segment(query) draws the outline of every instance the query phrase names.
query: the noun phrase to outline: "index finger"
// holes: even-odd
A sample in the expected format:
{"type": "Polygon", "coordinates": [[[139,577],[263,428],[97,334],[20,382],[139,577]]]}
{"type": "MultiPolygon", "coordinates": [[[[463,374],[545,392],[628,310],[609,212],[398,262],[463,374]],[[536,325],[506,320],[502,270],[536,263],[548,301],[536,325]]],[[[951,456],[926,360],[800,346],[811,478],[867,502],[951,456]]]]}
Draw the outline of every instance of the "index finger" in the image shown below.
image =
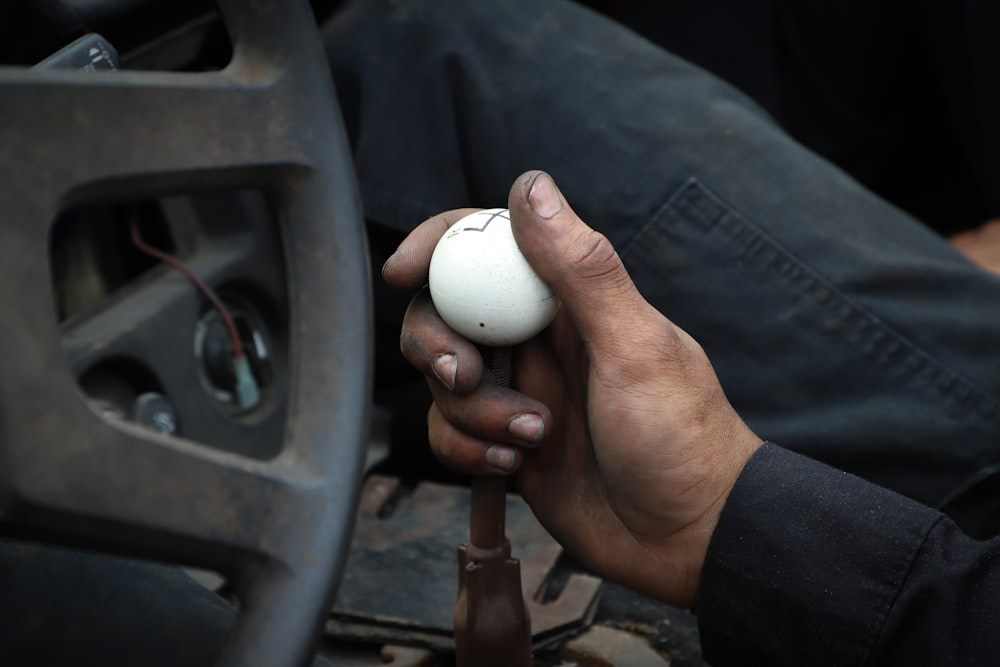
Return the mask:
{"type": "Polygon", "coordinates": [[[418,289],[427,284],[430,259],[439,240],[450,227],[464,217],[481,209],[473,208],[464,208],[451,210],[434,216],[417,226],[404,240],[382,268],[382,275],[386,282],[397,288],[413,290],[418,289]]]}

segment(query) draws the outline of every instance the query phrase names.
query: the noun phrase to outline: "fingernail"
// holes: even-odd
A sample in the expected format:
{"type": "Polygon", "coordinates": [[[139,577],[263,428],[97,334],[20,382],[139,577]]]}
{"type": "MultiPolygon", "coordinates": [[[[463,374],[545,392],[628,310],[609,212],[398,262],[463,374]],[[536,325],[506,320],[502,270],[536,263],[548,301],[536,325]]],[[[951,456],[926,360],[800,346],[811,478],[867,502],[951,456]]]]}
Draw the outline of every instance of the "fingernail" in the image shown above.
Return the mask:
{"type": "Polygon", "coordinates": [[[540,416],[533,414],[523,414],[515,417],[510,420],[507,425],[507,429],[509,433],[518,438],[529,443],[536,443],[541,440],[544,435],[544,422],[540,416]]]}
{"type": "Polygon", "coordinates": [[[552,178],[547,173],[540,173],[535,179],[529,191],[527,199],[529,205],[536,214],[543,218],[548,219],[557,214],[562,208],[562,201],[552,178]]]}
{"type": "Polygon", "coordinates": [[[385,279],[385,272],[386,268],[393,260],[395,256],[395,253],[389,257],[384,263],[381,269],[380,275],[385,279]]]}
{"type": "Polygon", "coordinates": [[[498,446],[494,445],[489,447],[485,453],[485,460],[493,467],[505,472],[509,472],[513,470],[516,462],[516,454],[514,450],[506,447],[498,446]]]}
{"type": "Polygon", "coordinates": [[[432,365],[433,372],[439,381],[452,391],[455,389],[458,368],[456,355],[449,353],[438,355],[432,365]]]}

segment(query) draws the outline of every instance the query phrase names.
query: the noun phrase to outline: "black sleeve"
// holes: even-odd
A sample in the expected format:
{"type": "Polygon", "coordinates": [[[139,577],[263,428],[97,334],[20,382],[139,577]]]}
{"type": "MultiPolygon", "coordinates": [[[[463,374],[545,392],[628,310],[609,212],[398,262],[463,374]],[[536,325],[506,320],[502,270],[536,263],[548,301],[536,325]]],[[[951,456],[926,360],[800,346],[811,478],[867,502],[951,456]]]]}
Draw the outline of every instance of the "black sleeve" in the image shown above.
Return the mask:
{"type": "Polygon", "coordinates": [[[710,544],[701,582],[698,615],[704,655],[712,665],[989,665],[1000,665],[1000,539],[978,542],[964,535],[944,515],[885,489],[768,443],[750,460],[728,500],[710,544]]]}

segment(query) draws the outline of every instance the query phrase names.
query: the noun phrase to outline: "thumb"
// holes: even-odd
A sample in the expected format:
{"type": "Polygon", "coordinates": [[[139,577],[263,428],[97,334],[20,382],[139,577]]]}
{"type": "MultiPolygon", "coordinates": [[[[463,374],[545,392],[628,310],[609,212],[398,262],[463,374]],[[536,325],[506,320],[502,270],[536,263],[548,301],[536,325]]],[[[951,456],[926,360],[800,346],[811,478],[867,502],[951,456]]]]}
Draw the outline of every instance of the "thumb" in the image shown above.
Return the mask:
{"type": "Polygon", "coordinates": [[[606,237],[584,223],[569,206],[549,175],[540,171],[531,171],[520,176],[511,189],[508,206],[511,212],[512,229],[520,250],[536,272],[554,291],[588,343],[599,348],[628,338],[628,330],[636,321],[635,316],[644,317],[649,306],[638,292],[615,249],[606,237]]]}

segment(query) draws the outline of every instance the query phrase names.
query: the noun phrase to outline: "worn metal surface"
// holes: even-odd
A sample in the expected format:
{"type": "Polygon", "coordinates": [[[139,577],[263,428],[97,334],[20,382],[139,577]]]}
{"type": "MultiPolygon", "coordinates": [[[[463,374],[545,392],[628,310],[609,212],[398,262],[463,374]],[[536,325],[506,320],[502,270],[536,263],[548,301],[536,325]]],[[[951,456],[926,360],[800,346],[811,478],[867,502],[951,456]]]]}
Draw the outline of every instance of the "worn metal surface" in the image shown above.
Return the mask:
{"type": "Polygon", "coordinates": [[[341,645],[328,645],[322,648],[320,654],[335,667],[453,667],[448,656],[444,656],[427,649],[389,645],[384,646],[355,644],[341,645]]]}
{"type": "Polygon", "coordinates": [[[669,660],[673,667],[708,667],[702,655],[696,615],[691,610],[675,607],[643,596],[635,592],[612,583],[605,583],[593,624],[608,626],[642,638],[652,649],[669,660]]]}
{"type": "Polygon", "coordinates": [[[429,667],[437,662],[437,656],[429,650],[395,646],[384,646],[379,655],[387,667],[429,667]]]}
{"type": "MultiPolygon", "coordinates": [[[[0,211],[0,300],[4,305],[0,329],[0,517],[8,534],[183,563],[227,573],[244,604],[222,662],[292,667],[305,662],[330,600],[347,544],[360,472],[371,380],[371,317],[364,231],[348,151],[325,58],[307,2],[220,0],[218,5],[233,43],[233,62],[222,71],[205,73],[40,71],[0,67],[0,211]],[[100,417],[84,403],[63,348],[48,273],[49,225],[64,208],[146,199],[207,188],[254,188],[266,193],[277,210],[289,273],[291,377],[284,446],[273,460],[252,460],[100,417]]],[[[119,335],[141,335],[143,321],[130,321],[119,335]]]]}
{"type": "MultiPolygon", "coordinates": [[[[368,480],[363,493],[347,567],[327,628],[328,637],[426,647],[441,651],[453,651],[453,614],[458,591],[454,548],[468,537],[469,489],[425,482],[408,489],[395,478],[373,476],[368,480]]],[[[515,495],[506,496],[507,534],[513,546],[511,554],[521,562],[521,585],[530,614],[533,644],[536,650],[551,647],[586,628],[595,612],[601,580],[584,574],[572,574],[561,591],[546,590],[563,550],[539,524],[525,503],[515,495]]]]}
{"type": "Polygon", "coordinates": [[[481,549],[470,543],[458,549],[459,592],[454,617],[454,640],[456,663],[458,667],[530,667],[532,654],[531,632],[529,616],[522,593],[519,561],[510,557],[510,543],[496,549],[481,549]]]}
{"type": "Polygon", "coordinates": [[[568,663],[582,667],[670,667],[670,662],[651,648],[649,644],[640,636],[609,627],[596,625],[590,628],[583,634],[567,642],[558,652],[558,656],[568,663]]]}
{"type": "MultiPolygon", "coordinates": [[[[532,650],[530,621],[521,588],[520,562],[510,556],[511,546],[506,536],[505,517],[507,478],[500,476],[479,476],[471,481],[470,524],[469,542],[458,549],[459,592],[454,617],[454,641],[457,667],[530,667],[532,650]]],[[[513,351],[507,346],[492,349],[492,370],[499,387],[510,387],[513,351]]]]}

